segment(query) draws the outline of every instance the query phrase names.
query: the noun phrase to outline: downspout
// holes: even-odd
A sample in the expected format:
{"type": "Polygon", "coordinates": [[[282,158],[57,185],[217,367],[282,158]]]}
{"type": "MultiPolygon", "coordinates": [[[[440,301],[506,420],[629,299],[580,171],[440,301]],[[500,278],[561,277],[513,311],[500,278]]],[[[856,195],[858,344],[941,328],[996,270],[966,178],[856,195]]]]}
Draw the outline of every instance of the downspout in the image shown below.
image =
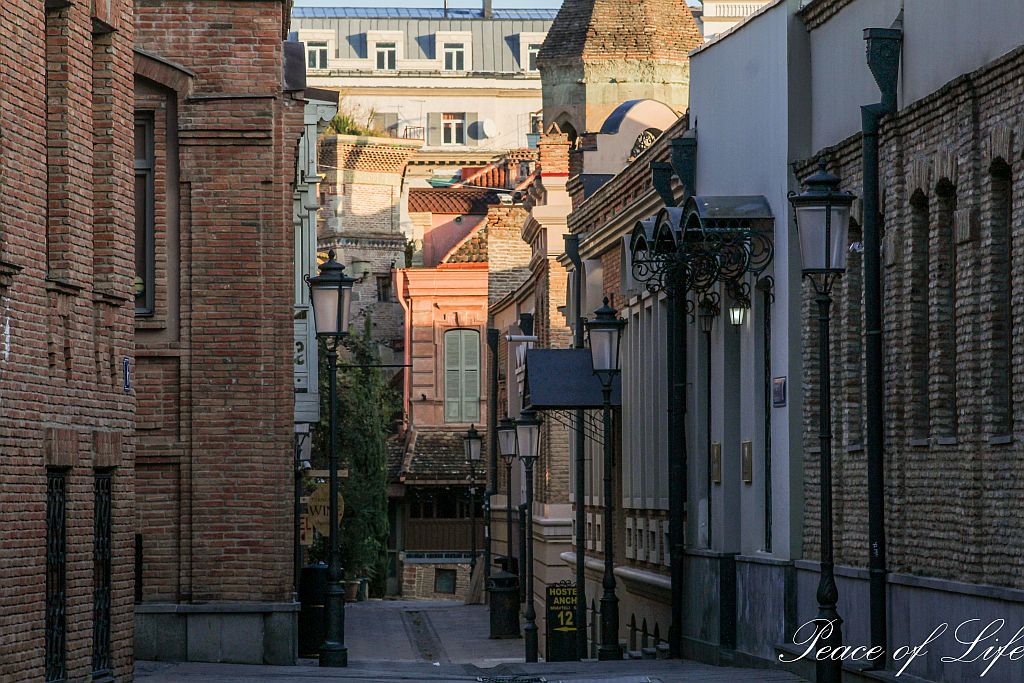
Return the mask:
{"type": "MultiPolygon", "coordinates": [[[[671,621],[669,633],[670,656],[677,659],[683,656],[683,636],[685,536],[685,520],[688,492],[687,474],[688,460],[686,437],[687,327],[686,297],[687,293],[685,283],[672,280],[666,283],[668,290],[668,370],[670,387],[668,447],[669,463],[669,520],[671,595],[671,621]]],[[[682,205],[695,191],[696,159],[697,140],[695,131],[691,130],[682,137],[671,141],[671,165],[684,189],[682,200],[677,203],[670,191],[661,195],[667,206],[682,205]]]]}
{"type": "MultiPolygon", "coordinates": [[[[585,494],[585,457],[584,410],[579,408],[574,411],[575,443],[575,479],[576,573],[577,595],[576,612],[577,658],[581,661],[587,659],[587,607],[585,584],[585,510],[584,506],[585,494]]],[[[584,331],[582,311],[583,264],[579,251],[579,234],[572,233],[564,236],[566,254],[573,266],[573,347],[579,349],[584,348],[584,331]]]]}
{"type": "Polygon", "coordinates": [[[871,646],[881,648],[887,656],[875,661],[877,668],[884,668],[889,657],[887,643],[887,575],[884,503],[885,478],[883,437],[884,431],[884,411],[882,298],[879,205],[879,136],[882,117],[895,113],[902,36],[902,10],[892,27],[887,29],[871,28],[863,30],[867,46],[867,63],[881,92],[881,103],[862,106],[863,216],[864,276],[866,402],[866,450],[868,469],[869,537],[869,590],[871,646]]]}
{"type": "Polygon", "coordinates": [[[492,562],[491,501],[497,489],[498,456],[497,425],[497,408],[499,372],[498,361],[499,330],[488,327],[487,332],[487,343],[490,353],[490,382],[488,420],[487,426],[488,432],[488,468],[487,487],[484,493],[484,517],[485,539],[484,558],[485,564],[484,585],[488,587],[492,562]]]}

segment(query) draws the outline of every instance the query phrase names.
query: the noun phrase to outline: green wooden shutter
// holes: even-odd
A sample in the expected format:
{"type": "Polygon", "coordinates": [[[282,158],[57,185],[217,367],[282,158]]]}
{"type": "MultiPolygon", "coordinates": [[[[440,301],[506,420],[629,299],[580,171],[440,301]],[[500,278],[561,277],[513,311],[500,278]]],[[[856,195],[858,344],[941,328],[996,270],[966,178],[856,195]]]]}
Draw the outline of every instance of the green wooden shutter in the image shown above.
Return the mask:
{"type": "Polygon", "coordinates": [[[427,144],[433,146],[442,144],[442,117],[441,113],[428,113],[427,118],[427,144]]]}
{"type": "Polygon", "coordinates": [[[480,336],[478,332],[470,330],[462,330],[462,360],[463,364],[462,381],[462,395],[463,401],[462,420],[468,422],[477,422],[480,418],[479,411],[480,389],[480,336]]]}
{"type": "Polygon", "coordinates": [[[457,422],[461,420],[462,395],[462,387],[461,334],[462,330],[452,330],[445,333],[444,338],[444,358],[445,422],[457,422]]]}

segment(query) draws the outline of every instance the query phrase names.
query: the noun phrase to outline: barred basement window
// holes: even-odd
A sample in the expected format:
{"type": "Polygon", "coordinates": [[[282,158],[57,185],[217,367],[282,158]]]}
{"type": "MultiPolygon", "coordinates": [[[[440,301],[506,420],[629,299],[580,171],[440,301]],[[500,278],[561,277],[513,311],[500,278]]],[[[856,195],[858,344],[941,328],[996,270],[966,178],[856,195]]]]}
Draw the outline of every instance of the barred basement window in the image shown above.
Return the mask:
{"type": "Polygon", "coordinates": [[[998,159],[991,168],[992,216],[991,225],[993,269],[991,287],[993,294],[993,339],[994,361],[992,365],[993,427],[996,435],[1009,435],[1013,428],[1013,319],[1012,300],[1013,282],[1011,271],[1013,260],[1013,243],[1012,239],[1013,209],[1012,175],[1010,166],[998,159]]]}
{"type": "Polygon", "coordinates": [[[452,569],[441,569],[435,569],[434,593],[454,594],[456,591],[456,571],[452,569]]]}
{"type": "Polygon", "coordinates": [[[152,113],[141,113],[136,116],[134,127],[135,153],[135,279],[134,287],[136,315],[145,316],[152,315],[154,311],[155,293],[155,210],[154,183],[155,164],[154,141],[154,119],[152,113]]]}
{"type": "Polygon", "coordinates": [[[66,491],[67,481],[66,470],[47,469],[46,545],[45,644],[45,682],[50,683],[66,681],[66,491]]]}
{"type": "Polygon", "coordinates": [[[94,582],[93,605],[93,629],[92,680],[97,683],[101,681],[112,681],[111,631],[112,545],[112,488],[113,472],[109,470],[97,470],[94,476],[94,582]]]}

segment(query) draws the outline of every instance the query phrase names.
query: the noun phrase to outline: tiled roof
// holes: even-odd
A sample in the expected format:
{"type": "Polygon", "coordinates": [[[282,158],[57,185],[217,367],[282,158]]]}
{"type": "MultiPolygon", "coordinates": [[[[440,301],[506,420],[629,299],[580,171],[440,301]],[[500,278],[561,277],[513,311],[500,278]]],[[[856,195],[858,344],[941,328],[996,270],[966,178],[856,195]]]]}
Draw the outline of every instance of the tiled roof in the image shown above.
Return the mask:
{"type": "MultiPolygon", "coordinates": [[[[417,481],[465,481],[471,472],[465,460],[464,431],[429,430],[415,432],[411,457],[404,473],[406,483],[417,481]]],[[[482,466],[478,466],[478,478],[481,474],[482,466]]],[[[486,434],[480,429],[482,437],[486,440],[486,434]]]]}
{"type": "Polygon", "coordinates": [[[490,205],[498,203],[497,193],[488,189],[466,188],[411,188],[409,195],[409,213],[429,213],[453,215],[486,215],[490,205]]]}
{"type": "Polygon", "coordinates": [[[488,259],[486,225],[482,226],[456,246],[442,259],[443,263],[486,263],[488,259]]]}
{"type": "Polygon", "coordinates": [[[560,10],[546,37],[539,55],[540,62],[582,58],[588,60],[653,59],[687,61],[689,52],[704,43],[690,7],[685,0],[564,0],[560,10]]]}
{"type": "MultiPolygon", "coordinates": [[[[470,20],[483,20],[482,10],[473,8],[450,8],[446,11],[442,8],[366,7],[295,7],[292,12],[292,17],[307,18],[386,18],[470,20]]],[[[553,9],[494,9],[493,20],[535,20],[550,21],[554,19],[558,11],[553,9]]]]}
{"type": "Polygon", "coordinates": [[[401,472],[405,453],[406,440],[405,435],[397,435],[387,438],[387,480],[390,482],[397,481],[401,472]]]}

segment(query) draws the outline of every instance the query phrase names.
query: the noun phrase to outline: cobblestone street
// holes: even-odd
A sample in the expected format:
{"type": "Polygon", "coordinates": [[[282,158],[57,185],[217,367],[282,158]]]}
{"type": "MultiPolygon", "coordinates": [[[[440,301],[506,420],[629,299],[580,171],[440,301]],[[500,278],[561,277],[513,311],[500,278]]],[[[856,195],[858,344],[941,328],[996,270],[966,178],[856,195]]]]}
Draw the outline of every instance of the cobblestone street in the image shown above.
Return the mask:
{"type": "Polygon", "coordinates": [[[149,683],[220,683],[310,681],[513,681],[545,680],[551,682],[617,681],[623,683],[663,682],[726,683],[798,683],[802,680],[787,673],[705,666],[696,663],[665,660],[645,660],[613,662],[522,664],[523,640],[489,640],[487,607],[448,601],[369,601],[346,606],[346,635],[350,661],[348,669],[319,669],[313,660],[304,660],[299,667],[279,667],[218,664],[137,662],[137,680],[149,683]]]}

